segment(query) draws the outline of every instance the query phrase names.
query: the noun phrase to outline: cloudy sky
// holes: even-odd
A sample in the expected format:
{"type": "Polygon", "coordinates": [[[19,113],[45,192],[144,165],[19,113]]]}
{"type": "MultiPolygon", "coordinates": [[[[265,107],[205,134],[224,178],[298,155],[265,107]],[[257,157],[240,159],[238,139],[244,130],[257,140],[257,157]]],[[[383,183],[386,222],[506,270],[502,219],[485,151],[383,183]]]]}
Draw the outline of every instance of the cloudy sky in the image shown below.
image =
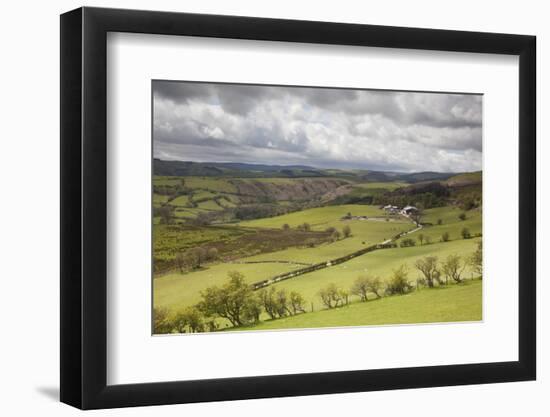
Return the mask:
{"type": "Polygon", "coordinates": [[[159,159],[210,162],[240,162],[285,165],[305,165],[323,168],[356,168],[410,172],[425,171],[457,172],[480,170],[482,162],[482,95],[445,94],[336,89],[160,81],[153,81],[153,124],[154,156],[159,159]]]}

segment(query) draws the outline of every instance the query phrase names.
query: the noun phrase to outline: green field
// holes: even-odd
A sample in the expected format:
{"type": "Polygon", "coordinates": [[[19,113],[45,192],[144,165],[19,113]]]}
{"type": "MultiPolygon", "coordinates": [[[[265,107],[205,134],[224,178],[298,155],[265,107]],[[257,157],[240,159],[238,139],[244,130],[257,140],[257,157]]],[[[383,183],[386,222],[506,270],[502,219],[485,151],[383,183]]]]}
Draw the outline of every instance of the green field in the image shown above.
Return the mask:
{"type": "Polygon", "coordinates": [[[176,206],[189,207],[190,205],[190,200],[188,195],[182,195],[170,201],[170,205],[176,206]]]}
{"type": "Polygon", "coordinates": [[[199,203],[198,203],[197,207],[204,210],[222,210],[223,208],[213,200],[207,200],[199,203]]]}
{"type": "Polygon", "coordinates": [[[468,229],[472,236],[482,233],[482,214],[481,210],[470,210],[467,212],[455,207],[443,207],[425,210],[425,215],[422,221],[433,225],[425,227],[422,232],[425,236],[429,236],[432,240],[432,242],[439,241],[444,232],[449,233],[451,240],[462,239],[461,233],[464,228],[468,229]],[[463,212],[466,216],[466,220],[460,220],[458,216],[463,212]],[[440,218],[442,222],[440,226],[437,223],[440,218]]]}
{"type": "Polygon", "coordinates": [[[241,222],[240,225],[246,227],[273,228],[280,228],[285,224],[295,227],[307,222],[315,229],[321,230],[339,223],[340,218],[349,213],[355,216],[383,216],[386,214],[377,207],[365,205],[341,205],[337,206],[329,206],[310,209],[275,217],[241,222]]]}
{"type": "Polygon", "coordinates": [[[274,320],[266,320],[255,326],[238,328],[232,328],[228,330],[262,330],[331,327],[400,324],[438,323],[445,322],[482,321],[482,281],[478,280],[466,281],[462,284],[430,289],[424,289],[401,296],[386,297],[366,302],[356,302],[346,306],[331,310],[322,310],[274,320]]]}
{"type": "MultiPolygon", "coordinates": [[[[433,255],[438,256],[440,260],[444,260],[448,255],[455,254],[466,256],[473,252],[476,247],[475,239],[465,240],[404,248],[386,249],[373,252],[353,259],[348,262],[275,284],[275,288],[284,288],[289,291],[296,291],[303,295],[308,303],[313,303],[316,309],[321,308],[321,304],[317,294],[319,289],[332,283],[344,289],[349,289],[356,278],[367,273],[378,276],[385,282],[391,277],[392,271],[402,265],[406,265],[409,270],[409,280],[414,283],[421,275],[414,267],[415,261],[424,256],[433,255]]],[[[465,270],[465,277],[472,277],[471,271],[465,270]]]]}
{"type": "Polygon", "coordinates": [[[395,181],[397,182],[370,182],[366,183],[358,184],[354,187],[370,190],[371,189],[383,189],[387,190],[392,191],[398,188],[404,187],[410,184],[402,182],[395,181]]]}
{"type": "Polygon", "coordinates": [[[249,283],[260,280],[267,276],[271,276],[299,268],[299,265],[282,264],[278,263],[244,264],[224,263],[211,266],[203,270],[187,274],[173,273],[154,279],[154,305],[168,308],[175,311],[194,304],[200,301],[200,292],[210,286],[223,284],[227,279],[227,273],[230,271],[238,271],[243,273],[249,283]]]}
{"type": "MultiPolygon", "coordinates": [[[[390,296],[364,303],[355,294],[348,297],[351,304],[327,311],[319,298],[319,290],[332,284],[348,292],[357,278],[366,274],[376,276],[385,284],[397,268],[404,266],[409,270],[407,280],[414,286],[422,275],[415,267],[416,261],[427,256],[435,256],[441,264],[449,255],[459,255],[462,261],[469,259],[481,240],[482,228],[482,209],[479,205],[467,210],[459,203],[423,210],[420,229],[411,219],[401,215],[388,216],[378,205],[365,204],[373,196],[380,198],[388,194],[409,192],[407,182],[365,182],[350,175],[350,179],[261,177],[249,173],[248,178],[214,177],[177,177],[155,176],[153,186],[159,187],[153,195],[153,207],[166,207],[155,211],[153,234],[155,277],[153,283],[154,308],[166,310],[170,317],[202,300],[202,293],[208,288],[226,284],[229,272],[240,272],[248,284],[269,280],[278,275],[303,269],[314,264],[322,264],[324,268],[269,285],[276,289],[300,293],[308,313],[272,320],[265,311],[261,313],[261,321],[253,330],[292,328],[324,327],[481,320],[481,283],[471,266],[464,267],[463,276],[467,282],[428,289],[424,287],[402,296],[390,296]],[[176,256],[198,249],[205,251],[215,248],[217,255],[196,267],[177,266],[176,256]],[[330,266],[330,261],[352,254],[362,249],[393,240],[398,247],[379,249],[330,266]],[[171,211],[173,220],[160,222],[166,208],[171,211]],[[413,239],[415,247],[399,247],[403,239],[413,239]],[[465,240],[461,234],[465,227],[472,237],[465,240]],[[442,242],[443,233],[449,234],[449,241],[442,242]],[[346,228],[351,232],[349,236],[343,235],[346,228]],[[463,221],[458,217],[463,213],[467,216],[463,221]],[[310,191],[311,197],[303,198],[310,191]]],[[[449,194],[453,199],[465,195],[480,195],[480,173],[468,173],[452,177],[449,181],[461,184],[449,194]]],[[[226,319],[215,318],[221,330],[231,325],[226,319]]]]}

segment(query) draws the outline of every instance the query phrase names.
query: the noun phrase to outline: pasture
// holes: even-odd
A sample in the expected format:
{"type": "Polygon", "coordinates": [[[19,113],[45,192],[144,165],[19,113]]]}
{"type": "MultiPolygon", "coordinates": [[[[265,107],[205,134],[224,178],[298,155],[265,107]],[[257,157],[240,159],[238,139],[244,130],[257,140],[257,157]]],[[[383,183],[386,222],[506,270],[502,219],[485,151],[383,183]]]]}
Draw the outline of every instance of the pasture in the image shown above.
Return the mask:
{"type": "Polygon", "coordinates": [[[447,232],[450,236],[450,240],[459,240],[463,239],[461,235],[463,228],[467,228],[473,237],[474,236],[482,233],[482,211],[477,209],[465,212],[457,207],[451,207],[447,206],[445,207],[436,208],[425,210],[422,222],[431,223],[431,226],[426,226],[421,232],[424,236],[428,236],[433,242],[439,241],[443,233],[447,232]],[[467,216],[465,220],[459,219],[459,215],[463,213],[467,216]],[[441,220],[441,225],[438,225],[438,220],[441,220]]]}
{"type": "MultiPolygon", "coordinates": [[[[471,279],[477,276],[468,265],[462,275],[468,282],[431,289],[422,288],[407,295],[387,297],[363,303],[358,296],[350,295],[350,305],[326,311],[319,297],[319,290],[331,283],[348,292],[357,278],[366,274],[378,276],[384,284],[391,278],[393,271],[403,265],[408,269],[408,282],[415,285],[421,274],[414,266],[418,259],[434,255],[441,263],[450,255],[459,255],[464,262],[476,249],[482,233],[482,211],[480,207],[465,211],[456,203],[424,210],[421,220],[423,229],[413,231],[417,226],[409,219],[400,215],[389,216],[377,206],[357,203],[370,202],[368,196],[382,196],[386,193],[410,185],[405,182],[365,182],[357,179],[313,178],[306,183],[304,178],[256,178],[255,174],[246,178],[216,177],[177,177],[155,176],[152,185],[159,187],[153,195],[153,207],[169,206],[172,218],[160,225],[160,217],[154,217],[153,240],[155,275],[153,282],[153,300],[155,308],[167,309],[170,316],[201,301],[201,292],[210,287],[223,285],[232,271],[240,272],[247,283],[253,283],[315,264],[328,262],[390,239],[404,232],[413,232],[398,239],[396,248],[379,249],[344,262],[272,284],[273,288],[297,292],[302,296],[308,313],[269,321],[266,312],[261,314],[262,323],[249,329],[260,330],[292,328],[326,327],[481,320],[481,281],[471,279]],[[183,267],[176,262],[176,256],[197,248],[216,249],[217,256],[198,266],[183,267]],[[255,210],[265,216],[287,211],[287,214],[242,221],[235,220],[249,217],[231,217],[236,211],[255,210]],[[327,196],[318,193],[324,187],[337,187],[339,192],[330,191],[327,196]],[[413,239],[416,246],[398,247],[404,239],[413,239]],[[466,227],[472,238],[464,239],[460,234],[466,227]],[[266,205],[276,207],[272,212],[260,210],[266,205]],[[449,242],[441,242],[443,233],[449,233],[449,242]],[[308,202],[307,189],[314,193],[308,202]],[[351,232],[348,237],[343,233],[348,227],[351,232]],[[463,213],[467,217],[463,220],[458,217],[463,213]]],[[[450,183],[475,181],[478,175],[466,174],[449,179],[450,183]]],[[[227,329],[229,321],[218,318],[219,329],[227,329]]],[[[157,215],[166,215],[161,209],[157,215]]]]}
{"type": "Polygon", "coordinates": [[[294,264],[270,263],[253,264],[233,263],[229,262],[212,265],[204,269],[190,273],[182,274],[175,272],[155,278],[153,282],[154,303],[155,307],[167,308],[174,312],[197,303],[200,299],[200,292],[213,285],[221,285],[226,281],[228,272],[233,271],[238,271],[244,274],[247,281],[251,283],[262,279],[267,276],[271,276],[290,271],[302,266],[294,264]]]}
{"type": "MultiPolygon", "coordinates": [[[[347,262],[274,284],[276,288],[283,288],[289,291],[297,291],[307,300],[308,304],[313,303],[316,310],[322,308],[318,293],[319,289],[333,283],[339,287],[348,290],[359,276],[368,274],[380,277],[382,281],[387,281],[392,276],[392,271],[402,265],[407,266],[409,273],[409,281],[415,283],[421,276],[420,272],[413,267],[417,260],[425,256],[437,256],[440,261],[444,260],[447,256],[456,254],[465,257],[474,252],[476,248],[476,239],[470,239],[419,246],[378,250],[355,258],[347,262]]],[[[468,278],[473,277],[471,272],[468,268],[463,275],[468,278]]]]}
{"type": "Polygon", "coordinates": [[[334,309],[317,311],[273,320],[265,320],[255,326],[226,329],[232,331],[314,328],[332,327],[431,323],[477,321],[482,320],[482,280],[466,281],[462,284],[419,290],[406,295],[387,297],[366,302],[356,302],[349,305],[334,309]]]}
{"type": "Polygon", "coordinates": [[[281,228],[285,223],[292,227],[296,227],[304,223],[309,223],[315,230],[322,230],[335,224],[339,224],[339,220],[344,216],[349,213],[355,216],[383,216],[386,214],[377,207],[372,205],[348,205],[328,206],[309,209],[279,216],[248,221],[241,222],[239,226],[255,228],[281,228]]]}

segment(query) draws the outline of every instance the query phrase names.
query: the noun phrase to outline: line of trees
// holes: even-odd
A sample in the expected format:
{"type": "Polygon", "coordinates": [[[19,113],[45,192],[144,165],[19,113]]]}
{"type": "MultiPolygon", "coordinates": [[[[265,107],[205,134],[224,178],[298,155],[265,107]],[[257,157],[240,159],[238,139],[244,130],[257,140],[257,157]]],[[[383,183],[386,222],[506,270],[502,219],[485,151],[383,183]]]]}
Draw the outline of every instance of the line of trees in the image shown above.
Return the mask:
{"type": "MultiPolygon", "coordinates": [[[[342,232],[338,231],[335,227],[329,227],[324,230],[331,234],[331,239],[333,242],[339,240],[343,237],[343,238],[347,238],[352,236],[352,231],[350,225],[346,225],[342,228],[342,232]]],[[[298,231],[303,231],[307,232],[311,231],[311,226],[308,222],[304,222],[296,227],[298,231]]],[[[291,228],[289,224],[286,223],[281,226],[284,231],[289,231],[291,228]]]]}
{"type": "Polygon", "coordinates": [[[197,269],[201,267],[203,263],[216,260],[219,256],[219,252],[217,248],[213,247],[208,248],[200,247],[196,247],[183,252],[177,254],[175,260],[177,266],[181,274],[186,270],[190,270],[197,269]]]}
{"type": "MultiPolygon", "coordinates": [[[[213,331],[217,330],[220,317],[226,320],[234,327],[250,326],[259,323],[264,312],[272,319],[276,319],[306,313],[306,302],[302,295],[295,291],[288,291],[283,288],[271,286],[254,291],[241,272],[231,271],[228,275],[228,281],[220,286],[211,286],[201,292],[201,301],[196,305],[178,312],[171,317],[166,309],[154,309],[154,333],[158,334],[175,332],[180,333],[213,331]]],[[[339,287],[334,283],[329,283],[316,293],[325,309],[332,309],[348,305],[352,295],[358,297],[361,302],[368,302],[372,296],[376,299],[386,296],[407,294],[416,288],[409,278],[410,270],[406,265],[402,265],[393,271],[391,277],[385,282],[378,276],[367,274],[359,276],[349,289],[339,287]]],[[[421,278],[417,279],[416,284],[417,289],[422,285],[432,288],[449,284],[450,282],[458,284],[463,281],[464,271],[468,267],[481,278],[483,271],[483,258],[482,243],[480,240],[475,251],[469,257],[462,257],[456,254],[451,254],[441,261],[435,256],[426,256],[417,260],[413,267],[421,274],[421,278]]]]}
{"type": "Polygon", "coordinates": [[[201,301],[196,305],[185,309],[170,317],[167,310],[161,309],[154,309],[154,333],[159,334],[176,332],[180,333],[214,331],[218,329],[218,319],[225,319],[234,327],[239,327],[253,325],[259,323],[264,310],[271,319],[306,313],[305,301],[302,295],[295,291],[288,292],[284,289],[279,289],[272,286],[255,292],[246,281],[243,274],[232,270],[228,275],[228,281],[221,286],[211,286],[201,292],[201,301]]]}
{"type": "Polygon", "coordinates": [[[461,283],[463,280],[463,274],[467,267],[470,267],[472,271],[476,273],[481,277],[482,273],[482,255],[481,242],[479,242],[478,247],[472,255],[464,258],[456,254],[450,254],[440,263],[437,256],[429,256],[419,259],[415,262],[415,268],[423,275],[419,283],[423,283],[431,288],[436,285],[446,285],[450,282],[461,283]]]}
{"type": "MultiPolygon", "coordinates": [[[[400,267],[392,271],[392,275],[384,285],[379,276],[367,275],[362,275],[355,280],[349,291],[338,287],[334,283],[330,283],[317,292],[321,302],[326,308],[331,309],[349,304],[349,294],[356,296],[363,302],[368,301],[371,293],[376,299],[385,296],[404,294],[412,291],[415,287],[409,278],[410,271],[407,266],[401,265],[400,267]]],[[[424,285],[430,288],[449,284],[449,282],[459,283],[463,282],[463,275],[468,265],[480,278],[482,274],[482,244],[480,241],[476,250],[471,256],[464,258],[456,254],[449,255],[444,261],[439,262],[437,256],[428,256],[418,259],[413,266],[421,273],[421,278],[416,281],[416,288],[424,285]]]]}

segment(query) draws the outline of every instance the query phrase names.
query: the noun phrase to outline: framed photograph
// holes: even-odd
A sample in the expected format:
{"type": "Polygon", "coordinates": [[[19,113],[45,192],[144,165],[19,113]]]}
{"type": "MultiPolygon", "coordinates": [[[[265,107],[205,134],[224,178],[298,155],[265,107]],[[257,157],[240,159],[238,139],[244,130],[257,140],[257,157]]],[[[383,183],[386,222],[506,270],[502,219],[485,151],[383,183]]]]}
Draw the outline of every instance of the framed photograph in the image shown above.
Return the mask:
{"type": "Polygon", "coordinates": [[[533,380],[536,375],[535,37],[529,36],[243,17],[93,8],[81,8],[61,15],[61,402],[87,409],[533,380]]]}

